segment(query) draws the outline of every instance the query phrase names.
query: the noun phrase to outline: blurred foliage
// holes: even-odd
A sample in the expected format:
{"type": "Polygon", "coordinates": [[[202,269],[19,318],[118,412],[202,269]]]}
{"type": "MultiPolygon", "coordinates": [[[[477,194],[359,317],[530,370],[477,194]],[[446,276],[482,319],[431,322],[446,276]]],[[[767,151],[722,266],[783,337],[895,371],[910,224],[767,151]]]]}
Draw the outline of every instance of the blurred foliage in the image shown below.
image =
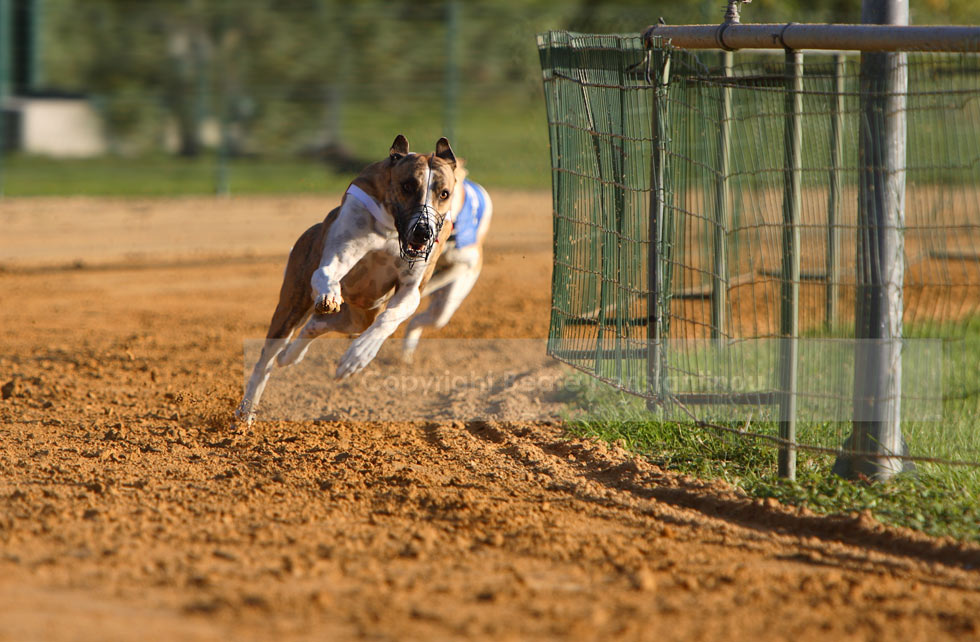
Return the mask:
{"type": "MultiPolygon", "coordinates": [[[[225,138],[232,153],[294,153],[338,146],[352,138],[345,113],[413,103],[437,112],[443,109],[447,43],[447,0],[406,0],[351,2],[347,0],[43,0],[42,66],[46,85],[92,95],[105,115],[113,150],[129,154],[160,149],[166,140],[183,155],[195,156],[218,139],[215,122],[225,122],[225,138]]],[[[720,22],[724,12],[723,0],[685,0],[658,6],[644,0],[569,0],[459,0],[457,59],[463,94],[475,102],[486,100],[520,105],[540,102],[540,76],[534,34],[551,28],[593,32],[637,32],[662,16],[671,24],[720,22]]],[[[743,8],[743,22],[858,22],[860,15],[860,0],[757,0],[743,8]]],[[[913,0],[912,18],[915,23],[980,23],[980,4],[975,0],[913,0]]]]}

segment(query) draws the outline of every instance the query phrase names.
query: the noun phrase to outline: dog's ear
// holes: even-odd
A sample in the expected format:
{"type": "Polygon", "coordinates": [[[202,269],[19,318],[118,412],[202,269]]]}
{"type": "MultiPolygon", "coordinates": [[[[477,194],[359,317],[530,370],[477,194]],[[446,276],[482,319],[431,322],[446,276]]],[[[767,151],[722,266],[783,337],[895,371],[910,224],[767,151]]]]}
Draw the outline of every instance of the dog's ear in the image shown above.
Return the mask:
{"type": "Polygon", "coordinates": [[[436,142],[436,156],[445,160],[451,164],[455,169],[456,165],[456,158],[447,138],[443,137],[436,142]]]}
{"type": "Polygon", "coordinates": [[[389,151],[391,161],[396,161],[409,154],[409,144],[405,136],[399,134],[395,138],[389,151]]]}

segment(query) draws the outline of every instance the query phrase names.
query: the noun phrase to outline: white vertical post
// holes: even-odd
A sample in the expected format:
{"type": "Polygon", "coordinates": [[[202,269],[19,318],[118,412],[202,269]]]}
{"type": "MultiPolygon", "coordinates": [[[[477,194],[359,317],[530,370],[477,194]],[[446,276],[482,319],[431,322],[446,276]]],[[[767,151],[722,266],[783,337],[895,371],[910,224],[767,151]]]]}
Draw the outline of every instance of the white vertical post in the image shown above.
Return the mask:
{"type": "MultiPolygon", "coordinates": [[[[901,363],[904,263],[904,209],[905,197],[907,53],[862,53],[861,60],[861,117],[859,141],[859,185],[855,370],[853,432],[845,449],[865,455],[842,455],[835,464],[834,473],[851,478],[863,476],[873,480],[886,480],[902,469],[902,461],[894,457],[904,451],[900,425],[902,374],[901,363]]],[[[908,0],[863,0],[862,21],[866,23],[908,25],[908,0]]]]}

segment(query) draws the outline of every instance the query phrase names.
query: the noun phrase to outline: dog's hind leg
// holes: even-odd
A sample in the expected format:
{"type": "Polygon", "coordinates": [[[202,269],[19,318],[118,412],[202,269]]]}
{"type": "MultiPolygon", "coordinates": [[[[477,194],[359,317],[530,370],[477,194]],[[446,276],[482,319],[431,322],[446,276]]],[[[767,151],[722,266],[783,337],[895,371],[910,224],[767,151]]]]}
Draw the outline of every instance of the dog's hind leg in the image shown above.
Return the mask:
{"type": "Polygon", "coordinates": [[[276,361],[288,343],[297,326],[301,323],[310,310],[285,309],[281,305],[277,309],[260,354],[247,383],[243,399],[235,413],[235,419],[250,425],[254,422],[257,407],[272,370],[276,366],[276,361]]]}
{"type": "Polygon", "coordinates": [[[251,425],[255,418],[255,414],[261,397],[277,358],[289,341],[290,337],[310,313],[312,306],[310,275],[315,267],[317,247],[322,244],[323,223],[319,223],[306,230],[291,250],[285,271],[278,304],[272,318],[260,356],[253,369],[245,388],[245,394],[235,413],[236,420],[251,425]]]}
{"type": "Polygon", "coordinates": [[[246,385],[244,397],[235,412],[235,419],[248,425],[254,422],[258,404],[274,365],[274,361],[288,339],[266,339],[259,358],[246,385]]]}

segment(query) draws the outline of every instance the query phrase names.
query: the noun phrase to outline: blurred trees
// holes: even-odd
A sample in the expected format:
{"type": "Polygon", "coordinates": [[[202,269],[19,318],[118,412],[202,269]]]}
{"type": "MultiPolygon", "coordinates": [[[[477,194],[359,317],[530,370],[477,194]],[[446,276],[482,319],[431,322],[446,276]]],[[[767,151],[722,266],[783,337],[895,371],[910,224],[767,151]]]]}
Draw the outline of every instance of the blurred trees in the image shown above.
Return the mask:
{"type": "MultiPolygon", "coordinates": [[[[347,0],[44,0],[43,64],[47,82],[61,89],[84,91],[96,98],[106,117],[115,150],[158,149],[169,132],[179,154],[196,155],[216,138],[215,122],[233,153],[286,145],[290,153],[311,142],[324,147],[340,145],[342,107],[349,104],[396,102],[406,93],[425,92],[439,96],[446,65],[446,0],[405,0],[354,2],[347,0]]],[[[647,0],[460,0],[459,64],[462,82],[519,99],[538,96],[540,85],[534,33],[550,29],[602,32],[637,32],[662,15],[671,24],[720,22],[724,11],[724,0],[684,0],[667,5],[653,5],[647,0]]],[[[859,19],[860,0],[756,0],[742,10],[744,22],[853,22],[859,19]]],[[[980,23],[980,4],[974,0],[922,0],[912,8],[914,23],[980,23]]]]}

